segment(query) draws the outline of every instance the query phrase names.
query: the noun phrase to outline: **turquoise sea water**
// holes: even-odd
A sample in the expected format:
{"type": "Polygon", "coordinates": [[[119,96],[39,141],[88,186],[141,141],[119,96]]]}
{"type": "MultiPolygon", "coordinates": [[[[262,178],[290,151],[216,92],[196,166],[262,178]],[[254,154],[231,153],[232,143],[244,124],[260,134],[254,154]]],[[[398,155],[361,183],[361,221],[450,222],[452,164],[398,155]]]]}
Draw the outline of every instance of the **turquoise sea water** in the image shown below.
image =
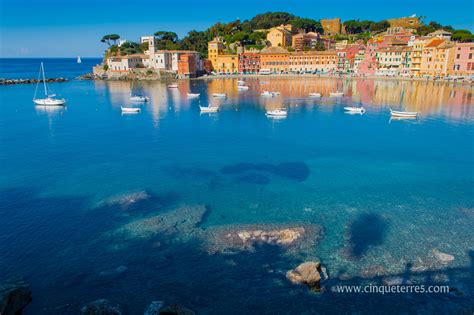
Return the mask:
{"type": "Polygon", "coordinates": [[[361,312],[472,312],[474,288],[474,133],[473,88],[439,83],[307,78],[245,78],[250,91],[238,92],[236,79],[179,81],[179,89],[167,89],[165,82],[143,82],[143,92],[152,99],[139,114],[121,115],[120,106],[128,104],[131,82],[102,82],[80,81],[50,85],[51,89],[69,100],[65,108],[43,108],[32,105],[33,85],[0,86],[0,226],[0,281],[18,277],[32,284],[33,300],[26,314],[76,314],[81,305],[104,297],[121,305],[126,314],[141,314],[151,301],[162,300],[187,306],[199,314],[283,314],[361,312]],[[277,227],[318,224],[323,230],[322,238],[310,247],[297,251],[268,246],[233,252],[208,250],[208,239],[222,227],[247,228],[249,224],[277,227]],[[346,294],[330,292],[334,285],[381,283],[389,277],[401,277],[406,283],[447,284],[457,289],[456,294],[346,294]],[[313,293],[305,286],[292,285],[285,277],[285,272],[308,260],[319,260],[327,268],[330,278],[321,293],[313,293]],[[149,236],[144,219],[161,214],[170,215],[178,227],[176,234],[158,233],[149,236]],[[197,226],[188,228],[183,220],[192,220],[194,212],[175,212],[178,207],[205,206],[207,211],[197,226]],[[422,112],[418,120],[390,120],[389,106],[422,112]],[[309,92],[328,93],[339,88],[346,92],[342,99],[307,99],[309,92]],[[288,108],[288,118],[276,120],[265,117],[265,109],[288,108]],[[367,110],[365,115],[348,115],[342,110],[346,104],[362,104],[367,110]],[[222,110],[216,114],[199,114],[198,104],[219,103],[222,110]],[[259,95],[262,90],[280,90],[281,97],[264,98],[259,95]],[[454,255],[454,260],[444,264],[435,257],[438,252],[454,255]],[[211,93],[228,92],[227,100],[212,99],[211,93]],[[201,92],[200,99],[187,99],[186,92],[201,92]]]}

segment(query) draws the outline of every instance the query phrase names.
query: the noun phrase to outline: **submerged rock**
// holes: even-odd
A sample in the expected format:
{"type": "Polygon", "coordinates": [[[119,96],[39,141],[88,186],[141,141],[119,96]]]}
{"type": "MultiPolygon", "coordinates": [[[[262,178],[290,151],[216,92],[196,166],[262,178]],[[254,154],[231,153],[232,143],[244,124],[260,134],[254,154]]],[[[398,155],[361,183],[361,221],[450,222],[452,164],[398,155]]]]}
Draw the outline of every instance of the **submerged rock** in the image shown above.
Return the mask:
{"type": "Polygon", "coordinates": [[[370,278],[380,276],[387,274],[387,272],[386,268],[380,265],[372,265],[362,270],[362,276],[366,278],[370,278]]]}
{"type": "Polygon", "coordinates": [[[160,313],[160,311],[164,305],[164,302],[162,301],[153,301],[146,310],[145,309],[144,315],[159,315],[160,313]]]}
{"type": "Polygon", "coordinates": [[[112,305],[108,300],[104,299],[100,299],[90,303],[87,305],[82,307],[81,310],[81,315],[121,315],[122,313],[121,309],[120,309],[119,305],[112,305]]]}
{"type": "MultiPolygon", "coordinates": [[[[294,269],[287,272],[286,276],[288,280],[295,284],[304,284],[309,286],[313,290],[319,291],[320,289],[321,274],[319,273],[322,271],[321,266],[319,262],[315,262],[309,261],[311,262],[306,262],[301,264],[294,269]]],[[[324,276],[327,277],[327,274],[324,276]]]]}
{"type": "Polygon", "coordinates": [[[121,207],[123,208],[121,209],[126,209],[137,202],[149,199],[151,197],[150,194],[145,191],[140,191],[136,192],[124,194],[117,196],[112,197],[104,201],[103,204],[108,205],[117,205],[121,207]]]}
{"type": "Polygon", "coordinates": [[[187,236],[195,231],[196,228],[200,225],[206,214],[207,210],[206,206],[183,206],[159,215],[133,221],[118,229],[113,233],[116,235],[123,236],[130,239],[141,238],[149,238],[161,234],[178,234],[183,236],[187,236]]]}
{"type": "Polygon", "coordinates": [[[446,253],[440,252],[439,250],[435,249],[432,250],[433,254],[437,260],[438,260],[443,264],[447,264],[454,260],[455,259],[454,256],[446,253]]]}
{"type": "Polygon", "coordinates": [[[99,273],[99,276],[103,278],[112,279],[114,279],[118,277],[128,270],[129,269],[125,266],[119,266],[119,267],[112,269],[106,270],[99,273]]]}
{"type": "Polygon", "coordinates": [[[185,307],[178,305],[170,305],[161,310],[159,314],[162,315],[194,315],[195,313],[191,310],[185,307]]]}
{"type": "Polygon", "coordinates": [[[23,310],[32,300],[32,294],[29,285],[24,282],[20,281],[13,282],[9,282],[0,284],[0,315],[21,315],[23,310]]]}
{"type": "Polygon", "coordinates": [[[209,251],[216,252],[227,250],[250,250],[254,249],[256,245],[275,245],[287,248],[291,247],[306,248],[310,248],[321,238],[322,230],[319,226],[315,225],[289,226],[285,225],[258,224],[256,225],[233,225],[208,228],[206,236],[209,251]]]}

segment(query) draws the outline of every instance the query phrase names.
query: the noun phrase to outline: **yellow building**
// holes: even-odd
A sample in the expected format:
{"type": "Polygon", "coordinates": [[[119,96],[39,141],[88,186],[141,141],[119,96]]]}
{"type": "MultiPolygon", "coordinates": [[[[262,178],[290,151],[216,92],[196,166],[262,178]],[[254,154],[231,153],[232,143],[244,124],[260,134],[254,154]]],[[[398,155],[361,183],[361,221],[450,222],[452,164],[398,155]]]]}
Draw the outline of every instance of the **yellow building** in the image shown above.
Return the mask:
{"type": "Polygon", "coordinates": [[[217,61],[218,56],[222,54],[223,54],[224,46],[223,41],[221,38],[217,37],[215,39],[209,42],[208,43],[208,58],[210,61],[213,69],[216,69],[217,61]]]}
{"type": "Polygon", "coordinates": [[[286,47],[291,46],[292,40],[292,34],[287,28],[283,27],[277,27],[270,30],[267,35],[267,39],[271,44],[271,46],[277,46],[286,47]]]}
{"type": "Polygon", "coordinates": [[[455,52],[453,43],[441,39],[435,38],[426,43],[423,48],[422,53],[422,57],[420,71],[420,75],[441,76],[446,76],[453,67],[454,61],[454,54],[455,52]]]}
{"type": "Polygon", "coordinates": [[[424,44],[424,40],[415,40],[413,44],[411,68],[411,74],[417,77],[418,76],[420,75],[420,72],[422,60],[422,52],[424,44]]]}
{"type": "Polygon", "coordinates": [[[238,59],[238,55],[230,54],[219,54],[217,57],[215,65],[213,65],[214,69],[217,73],[224,74],[233,74],[238,72],[238,65],[239,61],[238,59]]]}

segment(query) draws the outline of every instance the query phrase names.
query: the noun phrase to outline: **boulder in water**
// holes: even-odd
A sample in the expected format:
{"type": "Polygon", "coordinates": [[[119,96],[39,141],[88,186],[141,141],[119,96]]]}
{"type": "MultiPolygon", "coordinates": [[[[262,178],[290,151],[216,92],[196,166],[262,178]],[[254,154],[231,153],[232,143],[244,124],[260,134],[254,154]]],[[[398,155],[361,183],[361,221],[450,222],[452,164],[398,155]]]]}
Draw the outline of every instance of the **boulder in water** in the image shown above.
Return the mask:
{"type": "Polygon", "coordinates": [[[81,315],[122,315],[122,312],[119,306],[120,305],[112,305],[108,300],[104,299],[100,299],[90,303],[86,305],[81,308],[81,315]]]}
{"type": "Polygon", "coordinates": [[[320,287],[319,287],[321,279],[321,275],[320,274],[321,270],[321,266],[319,262],[315,262],[309,261],[311,262],[306,262],[301,264],[294,269],[287,272],[286,276],[288,280],[295,284],[303,284],[307,285],[314,290],[319,291],[320,287]]]}
{"type": "Polygon", "coordinates": [[[32,300],[32,294],[29,285],[21,281],[14,281],[0,284],[0,315],[21,315],[23,310],[32,300]]]}

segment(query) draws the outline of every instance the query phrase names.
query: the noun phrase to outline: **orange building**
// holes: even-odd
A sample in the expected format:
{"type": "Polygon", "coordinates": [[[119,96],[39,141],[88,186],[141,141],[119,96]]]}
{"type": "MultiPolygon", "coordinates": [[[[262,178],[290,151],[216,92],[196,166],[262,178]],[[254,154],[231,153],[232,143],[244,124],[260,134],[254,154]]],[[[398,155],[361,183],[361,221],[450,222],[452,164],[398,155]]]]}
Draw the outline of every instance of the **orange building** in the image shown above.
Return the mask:
{"type": "Polygon", "coordinates": [[[337,64],[338,62],[337,51],[334,50],[330,51],[319,51],[297,52],[293,53],[289,55],[289,64],[286,71],[299,72],[320,72],[325,73],[330,72],[336,70],[337,64]]]}
{"type": "Polygon", "coordinates": [[[260,54],[261,70],[265,69],[266,71],[270,70],[270,72],[279,73],[288,71],[289,59],[290,53],[285,49],[281,47],[277,46],[271,46],[273,47],[268,47],[261,50],[260,54]]]}
{"type": "Polygon", "coordinates": [[[194,77],[197,75],[196,62],[196,56],[192,54],[181,54],[178,63],[178,75],[181,76],[190,77],[194,77]]]}
{"type": "Polygon", "coordinates": [[[453,43],[438,38],[434,38],[425,44],[422,50],[422,54],[420,71],[420,75],[441,76],[447,75],[449,70],[453,69],[454,60],[454,56],[455,52],[453,43]]]}

